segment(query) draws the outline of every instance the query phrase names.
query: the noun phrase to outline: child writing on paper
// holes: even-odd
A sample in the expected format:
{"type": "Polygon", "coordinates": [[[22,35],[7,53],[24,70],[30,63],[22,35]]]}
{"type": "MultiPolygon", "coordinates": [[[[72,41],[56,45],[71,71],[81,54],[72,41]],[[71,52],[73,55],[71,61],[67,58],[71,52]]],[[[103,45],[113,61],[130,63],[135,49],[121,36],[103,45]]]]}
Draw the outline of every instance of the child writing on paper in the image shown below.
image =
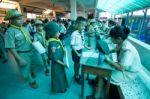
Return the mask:
{"type": "Polygon", "coordinates": [[[54,22],[51,22],[47,24],[44,28],[46,32],[46,36],[48,37],[48,56],[51,61],[52,61],[51,68],[51,79],[52,83],[51,81],[52,92],[61,93],[63,93],[67,91],[68,85],[67,78],[65,72],[65,68],[67,67],[65,63],[64,65],[63,59],[65,54],[65,50],[60,40],[59,39],[59,34],[60,36],[59,29],[60,31],[58,24],[54,22]]]}

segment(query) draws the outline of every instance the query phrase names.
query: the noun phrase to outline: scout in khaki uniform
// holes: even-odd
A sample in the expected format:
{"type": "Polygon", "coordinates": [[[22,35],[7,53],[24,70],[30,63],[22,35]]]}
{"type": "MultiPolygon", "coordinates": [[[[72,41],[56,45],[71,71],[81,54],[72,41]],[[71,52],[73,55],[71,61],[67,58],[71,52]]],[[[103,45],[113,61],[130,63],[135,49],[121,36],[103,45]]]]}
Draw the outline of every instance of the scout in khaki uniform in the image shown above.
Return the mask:
{"type": "Polygon", "coordinates": [[[96,40],[100,38],[100,33],[99,35],[100,32],[99,27],[98,27],[95,19],[91,19],[90,21],[90,25],[88,29],[88,46],[90,47],[94,47],[91,45],[95,45],[95,42],[94,44],[92,43],[97,41],[96,40]]]}
{"type": "Polygon", "coordinates": [[[12,9],[7,11],[6,14],[5,20],[9,20],[10,26],[6,32],[5,37],[5,48],[7,48],[8,52],[12,54],[14,57],[18,65],[19,70],[21,74],[22,77],[23,75],[23,78],[28,80],[29,84],[32,88],[37,88],[38,86],[35,80],[35,79],[32,78],[31,73],[31,64],[37,61],[37,62],[41,61],[35,56],[38,56],[34,52],[32,44],[29,33],[28,32],[25,28],[22,27],[23,21],[22,15],[16,10],[12,9]]]}
{"type": "MultiPolygon", "coordinates": [[[[38,20],[36,20],[35,24],[37,32],[34,36],[34,41],[38,41],[42,44],[45,49],[47,49],[47,42],[45,36],[45,31],[43,29],[43,25],[42,21],[38,20]]],[[[42,54],[41,54],[44,64],[44,69],[46,70],[44,70],[47,76],[49,74],[48,63],[47,59],[48,60],[47,52],[42,54]]]]}
{"type": "Polygon", "coordinates": [[[108,26],[107,30],[105,34],[105,38],[106,40],[109,36],[110,31],[113,27],[114,29],[114,27],[116,24],[115,20],[111,19],[109,19],[108,22],[108,26]]]}
{"type": "Polygon", "coordinates": [[[65,63],[64,65],[63,59],[65,54],[65,50],[60,40],[59,39],[59,34],[60,36],[59,29],[60,31],[58,24],[54,22],[51,22],[47,24],[44,28],[49,39],[48,42],[48,56],[51,61],[52,61],[51,68],[51,79],[52,83],[51,81],[52,92],[61,93],[65,92],[67,90],[68,86],[68,84],[65,72],[65,68],[67,67],[65,63]]]}
{"type": "Polygon", "coordinates": [[[88,30],[88,34],[90,37],[94,37],[96,35],[95,31],[96,33],[95,28],[96,24],[96,20],[95,19],[91,19],[90,22],[90,24],[88,30]]]}

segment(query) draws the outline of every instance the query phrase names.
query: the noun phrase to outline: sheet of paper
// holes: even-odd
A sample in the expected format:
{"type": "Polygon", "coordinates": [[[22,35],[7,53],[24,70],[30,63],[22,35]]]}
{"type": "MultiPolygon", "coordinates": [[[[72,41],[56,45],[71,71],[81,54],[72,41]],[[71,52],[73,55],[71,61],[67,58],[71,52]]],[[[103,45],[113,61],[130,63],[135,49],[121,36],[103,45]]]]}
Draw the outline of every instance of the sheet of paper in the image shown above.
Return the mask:
{"type": "Polygon", "coordinates": [[[41,54],[46,52],[46,50],[45,49],[39,41],[35,41],[37,42],[33,42],[32,44],[37,51],[41,54]]]}
{"type": "Polygon", "coordinates": [[[82,55],[84,57],[89,57],[94,53],[92,52],[83,52],[82,55]]]}
{"type": "Polygon", "coordinates": [[[100,53],[96,53],[94,52],[91,56],[91,57],[96,58],[98,58],[99,54],[100,53]]]}
{"type": "Polygon", "coordinates": [[[69,66],[68,55],[66,47],[65,46],[66,54],[64,58],[64,62],[67,66],[69,69],[69,66]]]}
{"type": "Polygon", "coordinates": [[[94,52],[90,51],[86,51],[88,52],[83,52],[82,55],[82,57],[89,57],[98,58],[99,53],[94,52]]]}

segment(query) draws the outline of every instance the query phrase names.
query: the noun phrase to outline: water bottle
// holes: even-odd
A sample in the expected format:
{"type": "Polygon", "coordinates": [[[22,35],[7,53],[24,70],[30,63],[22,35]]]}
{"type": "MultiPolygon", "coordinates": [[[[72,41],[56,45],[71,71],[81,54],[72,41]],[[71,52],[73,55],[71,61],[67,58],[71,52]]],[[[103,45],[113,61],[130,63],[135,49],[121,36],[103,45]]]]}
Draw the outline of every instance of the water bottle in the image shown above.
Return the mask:
{"type": "Polygon", "coordinates": [[[99,52],[98,65],[102,64],[104,61],[105,57],[103,53],[101,52],[99,52]]]}

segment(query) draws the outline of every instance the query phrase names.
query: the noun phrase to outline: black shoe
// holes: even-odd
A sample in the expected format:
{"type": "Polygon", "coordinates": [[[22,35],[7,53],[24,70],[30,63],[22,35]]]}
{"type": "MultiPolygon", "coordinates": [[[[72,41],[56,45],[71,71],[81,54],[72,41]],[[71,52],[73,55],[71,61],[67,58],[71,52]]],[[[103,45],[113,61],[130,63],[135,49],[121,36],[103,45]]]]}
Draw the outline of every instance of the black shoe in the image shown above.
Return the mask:
{"type": "Polygon", "coordinates": [[[37,85],[36,81],[32,81],[34,82],[29,83],[30,87],[34,89],[37,89],[38,87],[38,83],[37,85]]]}
{"type": "Polygon", "coordinates": [[[49,75],[49,71],[50,70],[46,69],[45,74],[47,77],[49,75]]]}
{"type": "Polygon", "coordinates": [[[79,75],[75,75],[74,77],[75,81],[79,84],[81,84],[81,76],[79,75]]]}
{"type": "Polygon", "coordinates": [[[31,74],[32,78],[36,78],[36,76],[34,72],[31,72],[31,74]]]}

